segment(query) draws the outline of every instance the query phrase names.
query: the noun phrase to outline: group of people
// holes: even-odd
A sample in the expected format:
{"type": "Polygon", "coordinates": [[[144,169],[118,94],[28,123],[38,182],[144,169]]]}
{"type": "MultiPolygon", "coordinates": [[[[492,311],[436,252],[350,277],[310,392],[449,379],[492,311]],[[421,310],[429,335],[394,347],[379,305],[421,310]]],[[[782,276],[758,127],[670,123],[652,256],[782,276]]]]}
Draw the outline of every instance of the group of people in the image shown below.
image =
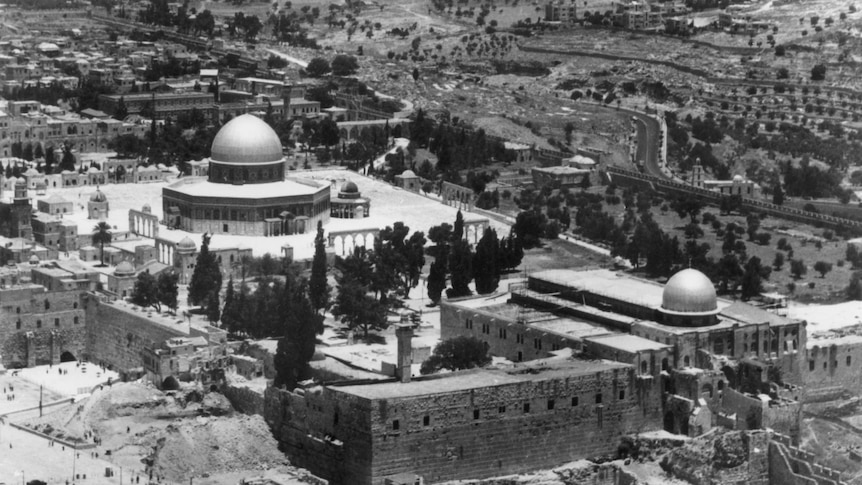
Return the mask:
{"type": "Polygon", "coordinates": [[[7,387],[4,386],[3,390],[4,394],[6,397],[7,401],[15,401],[14,386],[10,385],[8,387],[8,393],[7,391],[7,387]]]}

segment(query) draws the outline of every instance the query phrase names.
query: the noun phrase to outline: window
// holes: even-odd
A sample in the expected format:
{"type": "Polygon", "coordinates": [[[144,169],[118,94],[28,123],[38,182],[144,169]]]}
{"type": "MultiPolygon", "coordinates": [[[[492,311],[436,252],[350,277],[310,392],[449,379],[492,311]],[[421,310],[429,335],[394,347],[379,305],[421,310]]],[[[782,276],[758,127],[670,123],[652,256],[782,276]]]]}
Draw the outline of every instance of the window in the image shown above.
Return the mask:
{"type": "Polygon", "coordinates": [[[480,411],[477,409],[473,411],[473,419],[475,420],[480,418],[480,411]]]}
{"type": "Polygon", "coordinates": [[[228,224],[223,224],[223,232],[227,232],[229,231],[228,228],[228,224]]]}
{"type": "Polygon", "coordinates": [[[848,355],[846,358],[846,366],[850,366],[851,364],[851,356],[848,355]]]}
{"type": "Polygon", "coordinates": [[[55,327],[59,327],[60,325],[60,320],[59,318],[55,318],[54,321],[55,327]]]}
{"type": "Polygon", "coordinates": [[[37,328],[41,328],[42,322],[41,320],[37,320],[36,324],[37,328]]]}
{"type": "Polygon", "coordinates": [[[625,390],[620,390],[619,393],[619,400],[624,400],[625,398],[625,390]]]}
{"type": "Polygon", "coordinates": [[[425,426],[429,426],[430,422],[430,416],[426,415],[423,418],[423,425],[425,426]]]}
{"type": "Polygon", "coordinates": [[[499,338],[503,339],[507,339],[507,329],[505,328],[500,328],[498,331],[499,338]]]}
{"type": "Polygon", "coordinates": [[[21,313],[21,309],[20,307],[16,307],[16,313],[19,314],[21,313]]]}
{"type": "Polygon", "coordinates": [[[524,339],[523,334],[519,334],[521,333],[517,334],[516,335],[516,343],[521,344],[525,343],[524,342],[524,339]]]}
{"type": "Polygon", "coordinates": [[[812,360],[810,361],[809,362],[809,371],[814,371],[815,366],[815,362],[812,360]]]}
{"type": "Polygon", "coordinates": [[[577,396],[575,396],[571,398],[571,406],[573,407],[577,407],[579,404],[579,397],[577,396]]]}
{"type": "Polygon", "coordinates": [[[483,323],[482,326],[481,330],[483,334],[489,334],[490,332],[490,325],[486,323],[483,323]]]}
{"type": "Polygon", "coordinates": [[[506,406],[499,406],[498,409],[498,413],[500,413],[501,414],[506,412],[506,406]]]}
{"type": "Polygon", "coordinates": [[[50,308],[50,302],[46,299],[44,303],[44,306],[45,310],[49,310],[50,308]]]}
{"type": "Polygon", "coordinates": [[[526,413],[530,413],[530,404],[528,403],[524,403],[523,406],[523,412],[526,413]]]}
{"type": "Polygon", "coordinates": [[[595,396],[595,403],[597,404],[601,404],[602,402],[603,396],[602,398],[602,393],[597,393],[595,396]]]}
{"type": "Polygon", "coordinates": [[[823,363],[823,370],[826,370],[827,368],[827,363],[825,360],[823,363]]]}
{"type": "Polygon", "coordinates": [[[465,328],[470,329],[474,328],[473,327],[473,324],[472,319],[466,319],[465,322],[465,328]]]}
{"type": "Polygon", "coordinates": [[[541,339],[537,338],[534,338],[534,348],[540,350],[541,350],[542,346],[542,344],[541,339]]]}
{"type": "Polygon", "coordinates": [[[392,425],[392,429],[395,430],[399,430],[400,428],[400,424],[399,420],[395,419],[397,420],[393,420],[392,425]]]}
{"type": "Polygon", "coordinates": [[[553,399],[549,399],[547,402],[547,409],[549,410],[553,410],[555,406],[555,400],[553,399]]]}
{"type": "Polygon", "coordinates": [[[20,319],[16,321],[16,329],[21,329],[22,323],[20,319]]]}

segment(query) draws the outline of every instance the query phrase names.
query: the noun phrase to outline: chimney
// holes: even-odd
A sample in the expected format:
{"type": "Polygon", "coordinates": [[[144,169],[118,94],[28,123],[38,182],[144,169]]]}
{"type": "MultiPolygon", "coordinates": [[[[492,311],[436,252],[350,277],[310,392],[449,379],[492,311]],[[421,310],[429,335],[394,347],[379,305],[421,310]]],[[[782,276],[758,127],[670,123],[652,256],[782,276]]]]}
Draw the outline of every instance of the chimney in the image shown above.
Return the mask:
{"type": "Polygon", "coordinates": [[[396,325],[397,352],[396,377],[403,383],[407,383],[411,380],[412,348],[413,326],[408,321],[407,315],[403,314],[400,323],[396,325]]]}

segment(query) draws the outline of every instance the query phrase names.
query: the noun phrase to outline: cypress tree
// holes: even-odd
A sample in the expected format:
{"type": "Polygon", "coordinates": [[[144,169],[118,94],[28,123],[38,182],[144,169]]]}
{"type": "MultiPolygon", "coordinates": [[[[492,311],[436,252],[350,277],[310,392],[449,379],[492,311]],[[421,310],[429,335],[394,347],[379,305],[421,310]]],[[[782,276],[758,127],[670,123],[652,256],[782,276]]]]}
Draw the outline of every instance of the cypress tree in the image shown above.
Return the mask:
{"type": "Polygon", "coordinates": [[[215,257],[209,250],[210,235],[206,233],[202,237],[202,244],[196,260],[196,265],[188,289],[188,299],[190,304],[202,306],[209,308],[210,304],[209,300],[214,294],[217,299],[221,287],[222,277],[220,269],[215,257]]]}
{"type": "Polygon", "coordinates": [[[218,290],[213,290],[209,295],[207,299],[206,314],[207,318],[209,322],[214,323],[218,322],[220,318],[220,306],[219,295],[218,290]]]}
{"type": "Polygon", "coordinates": [[[452,244],[451,252],[449,258],[449,265],[451,272],[451,288],[447,295],[450,297],[457,297],[472,295],[469,285],[473,275],[472,264],[473,255],[469,243],[463,240],[460,240],[452,244]]]}
{"type": "Polygon", "coordinates": [[[464,231],[464,223],[463,216],[460,210],[458,210],[453,228],[452,237],[452,243],[454,244],[463,239],[464,231]]]}
{"type": "Polygon", "coordinates": [[[222,325],[228,332],[233,334],[237,333],[239,323],[236,318],[238,316],[236,312],[238,303],[235,294],[233,277],[231,276],[229,279],[226,291],[221,321],[222,325]]]}
{"type": "Polygon", "coordinates": [[[315,239],[315,252],[312,263],[310,280],[309,285],[309,294],[314,308],[317,311],[325,310],[329,305],[330,295],[330,288],[327,281],[327,267],[325,247],[325,241],[322,221],[318,221],[317,235],[315,239]]]}
{"type": "Polygon", "coordinates": [[[487,294],[496,291],[500,277],[500,268],[498,265],[500,259],[499,250],[499,244],[496,233],[493,228],[488,227],[485,231],[482,237],[478,243],[473,258],[473,272],[475,279],[476,291],[480,294],[487,294]]]}
{"type": "Polygon", "coordinates": [[[294,389],[300,381],[310,378],[310,368],[309,363],[314,355],[317,334],[322,325],[323,317],[317,313],[312,304],[308,294],[308,286],[305,280],[295,281],[289,275],[283,290],[279,314],[283,316],[283,326],[284,334],[278,344],[274,361],[276,372],[275,385],[279,387],[284,386],[289,389],[294,389]]]}
{"type": "Polygon", "coordinates": [[[445,263],[441,258],[437,258],[430,266],[429,275],[427,281],[427,287],[428,295],[434,304],[439,303],[442,293],[446,286],[446,276],[445,263]]]}

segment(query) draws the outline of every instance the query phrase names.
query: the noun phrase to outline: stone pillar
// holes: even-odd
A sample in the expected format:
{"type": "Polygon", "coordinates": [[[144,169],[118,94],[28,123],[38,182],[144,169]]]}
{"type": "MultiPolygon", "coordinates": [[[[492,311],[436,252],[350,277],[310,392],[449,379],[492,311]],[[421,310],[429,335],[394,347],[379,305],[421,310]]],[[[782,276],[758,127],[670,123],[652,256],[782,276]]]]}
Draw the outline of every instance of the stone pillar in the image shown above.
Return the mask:
{"type": "Polygon", "coordinates": [[[56,330],[52,330],[50,334],[50,362],[53,364],[59,364],[62,344],[60,335],[56,330]]]}
{"type": "Polygon", "coordinates": [[[33,332],[28,332],[24,335],[25,343],[25,348],[27,367],[34,367],[36,364],[36,355],[35,348],[36,344],[35,340],[35,336],[33,332]]]}

